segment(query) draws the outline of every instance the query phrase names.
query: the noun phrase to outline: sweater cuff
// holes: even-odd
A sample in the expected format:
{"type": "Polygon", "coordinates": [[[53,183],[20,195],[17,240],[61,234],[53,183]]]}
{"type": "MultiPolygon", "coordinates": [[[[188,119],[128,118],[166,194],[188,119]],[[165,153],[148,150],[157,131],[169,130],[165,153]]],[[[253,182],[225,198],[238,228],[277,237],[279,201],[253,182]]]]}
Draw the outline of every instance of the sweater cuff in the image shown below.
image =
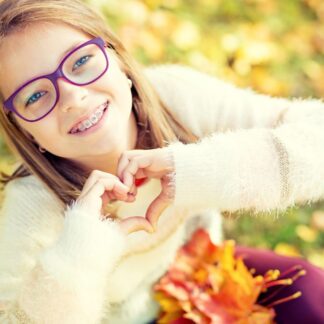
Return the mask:
{"type": "MultiPolygon", "coordinates": [[[[199,205],[207,193],[204,186],[207,178],[208,180],[204,158],[200,158],[203,148],[200,143],[183,144],[182,142],[172,142],[168,147],[172,152],[174,166],[175,170],[170,181],[174,189],[174,200],[173,202],[176,207],[185,207],[199,209],[199,205]]],[[[201,204],[206,207],[205,203],[201,204]]]]}
{"type": "Polygon", "coordinates": [[[257,211],[268,211],[279,206],[280,196],[280,176],[279,167],[272,141],[271,132],[266,129],[255,129],[247,130],[239,130],[235,132],[219,133],[207,136],[196,143],[186,144],[175,142],[169,145],[173,153],[175,165],[175,191],[174,206],[185,207],[196,210],[216,209],[221,211],[235,212],[240,210],[253,209],[257,211]]]}
{"type": "Polygon", "coordinates": [[[85,274],[94,273],[97,277],[101,273],[107,273],[111,271],[122,254],[125,247],[126,237],[122,232],[118,224],[109,219],[102,220],[96,215],[90,214],[82,210],[76,203],[66,209],[63,230],[56,243],[42,254],[40,258],[40,262],[44,270],[67,284],[70,280],[76,276],[85,274]]]}

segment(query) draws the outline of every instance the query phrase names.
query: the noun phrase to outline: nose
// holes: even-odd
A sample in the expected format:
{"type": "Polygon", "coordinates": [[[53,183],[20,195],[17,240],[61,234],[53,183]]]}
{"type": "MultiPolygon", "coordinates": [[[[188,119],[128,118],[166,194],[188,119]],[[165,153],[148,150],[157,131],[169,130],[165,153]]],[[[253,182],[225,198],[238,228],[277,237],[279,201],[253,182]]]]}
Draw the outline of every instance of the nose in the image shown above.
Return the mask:
{"type": "Polygon", "coordinates": [[[86,87],[87,86],[83,86],[75,85],[66,80],[62,78],[61,78],[57,81],[59,93],[59,98],[58,105],[61,110],[65,112],[69,110],[74,108],[79,107],[82,105],[82,101],[87,97],[88,91],[86,87]]]}

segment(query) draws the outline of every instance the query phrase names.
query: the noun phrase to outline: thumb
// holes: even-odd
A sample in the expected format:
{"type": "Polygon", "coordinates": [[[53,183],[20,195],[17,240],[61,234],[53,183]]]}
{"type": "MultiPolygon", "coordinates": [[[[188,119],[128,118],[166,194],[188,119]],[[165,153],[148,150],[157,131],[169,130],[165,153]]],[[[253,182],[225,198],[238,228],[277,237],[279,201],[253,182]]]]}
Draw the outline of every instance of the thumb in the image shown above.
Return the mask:
{"type": "Polygon", "coordinates": [[[154,230],[156,230],[157,223],[160,217],[164,210],[168,207],[170,203],[170,199],[166,196],[164,192],[161,192],[153,201],[148,208],[146,214],[146,218],[151,224],[154,230]]]}
{"type": "Polygon", "coordinates": [[[126,235],[137,231],[144,230],[149,233],[153,233],[153,229],[150,223],[143,217],[138,216],[134,216],[121,220],[119,224],[121,228],[121,229],[126,235]]]}

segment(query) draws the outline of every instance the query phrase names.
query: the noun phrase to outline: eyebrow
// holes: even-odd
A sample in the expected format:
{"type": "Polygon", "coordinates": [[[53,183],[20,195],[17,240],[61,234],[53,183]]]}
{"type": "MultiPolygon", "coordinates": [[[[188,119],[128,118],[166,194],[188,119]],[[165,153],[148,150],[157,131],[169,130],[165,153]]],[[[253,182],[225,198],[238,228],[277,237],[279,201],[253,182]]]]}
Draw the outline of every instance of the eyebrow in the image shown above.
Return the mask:
{"type": "MultiPolygon", "coordinates": [[[[59,65],[69,52],[70,52],[77,47],[87,41],[84,40],[82,41],[80,41],[74,44],[64,51],[60,57],[59,62],[58,60],[57,66],[59,65]]],[[[15,90],[10,93],[13,93],[20,87],[30,80],[34,79],[32,78],[31,78],[26,81],[23,82],[15,88],[15,90]]]]}
{"type": "Polygon", "coordinates": [[[60,64],[67,54],[77,47],[87,41],[78,41],[80,42],[76,43],[68,48],[68,49],[63,52],[61,56],[59,62],[58,60],[58,64],[60,64]]]}

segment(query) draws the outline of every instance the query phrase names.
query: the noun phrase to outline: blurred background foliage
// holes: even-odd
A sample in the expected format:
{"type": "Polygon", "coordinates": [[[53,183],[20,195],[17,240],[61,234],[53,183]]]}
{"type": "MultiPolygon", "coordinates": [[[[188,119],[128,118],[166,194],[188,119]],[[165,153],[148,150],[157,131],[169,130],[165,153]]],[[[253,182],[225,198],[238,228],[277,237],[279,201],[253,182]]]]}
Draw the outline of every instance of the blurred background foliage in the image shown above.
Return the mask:
{"type": "MultiPolygon", "coordinates": [[[[177,63],[184,64],[215,75],[243,87],[250,87],[260,92],[275,96],[294,97],[311,97],[324,98],[324,0],[163,0],[88,0],[85,1],[102,13],[110,26],[121,39],[128,50],[144,65],[164,63],[177,63]]],[[[300,208],[294,207],[279,215],[263,215],[253,216],[245,214],[234,214],[225,216],[225,234],[227,238],[233,238],[240,244],[269,248],[283,254],[304,256],[317,265],[324,267],[324,203],[320,202],[300,208]]],[[[2,142],[0,142],[1,157],[0,162],[0,169],[10,171],[12,166],[8,161],[13,160],[2,142]]]]}

